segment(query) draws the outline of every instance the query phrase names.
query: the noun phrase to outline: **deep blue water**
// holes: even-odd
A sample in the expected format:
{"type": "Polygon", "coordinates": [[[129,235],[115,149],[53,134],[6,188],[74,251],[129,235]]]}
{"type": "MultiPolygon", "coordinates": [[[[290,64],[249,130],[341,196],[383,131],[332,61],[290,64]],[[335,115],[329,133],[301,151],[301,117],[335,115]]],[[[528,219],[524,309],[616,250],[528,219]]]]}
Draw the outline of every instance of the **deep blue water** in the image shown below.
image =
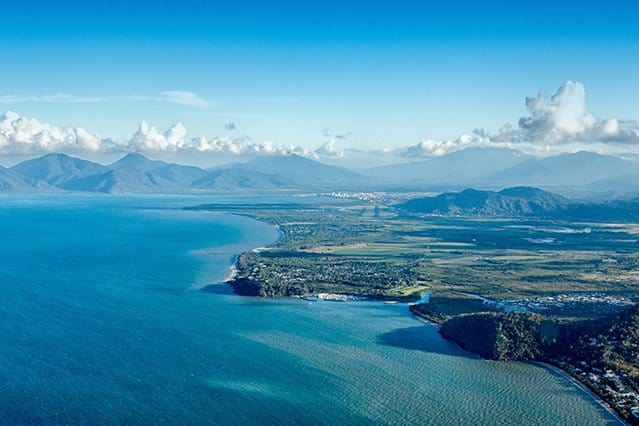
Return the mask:
{"type": "Polygon", "coordinates": [[[442,339],[434,327],[412,318],[403,304],[312,302],[286,299],[262,300],[236,297],[222,284],[205,293],[201,288],[224,279],[237,252],[273,242],[279,233],[271,226],[238,216],[181,210],[182,206],[235,200],[221,197],[211,200],[177,197],[115,197],[67,196],[59,197],[0,197],[0,424],[152,423],[185,424],[294,423],[298,424],[407,423],[428,424],[605,424],[612,419],[587,396],[563,378],[539,367],[518,363],[494,363],[473,358],[442,339]]]}

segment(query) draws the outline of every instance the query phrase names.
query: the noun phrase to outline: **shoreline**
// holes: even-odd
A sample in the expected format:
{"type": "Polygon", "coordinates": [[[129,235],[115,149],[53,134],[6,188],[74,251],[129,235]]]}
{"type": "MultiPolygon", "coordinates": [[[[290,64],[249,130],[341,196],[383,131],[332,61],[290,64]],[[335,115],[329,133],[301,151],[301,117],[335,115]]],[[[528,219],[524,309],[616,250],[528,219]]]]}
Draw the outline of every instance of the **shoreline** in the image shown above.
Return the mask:
{"type": "Polygon", "coordinates": [[[550,371],[566,379],[583,393],[617,420],[620,425],[627,425],[631,424],[624,419],[605,401],[567,371],[558,366],[542,361],[525,361],[531,365],[535,365],[550,371]]]}
{"type": "MultiPolygon", "coordinates": [[[[567,371],[560,367],[544,361],[538,361],[532,360],[530,361],[517,361],[537,366],[545,369],[567,380],[575,387],[585,395],[592,401],[608,413],[621,425],[630,425],[617,411],[604,400],[567,371]]],[[[414,313],[410,311],[412,316],[422,323],[436,327],[437,329],[441,329],[441,324],[428,319],[420,315],[414,313]]],[[[463,352],[481,359],[485,359],[480,356],[464,349],[455,342],[445,339],[452,343],[463,352]]],[[[503,361],[493,361],[496,362],[505,362],[503,361]]]]}
{"type": "MultiPolygon", "coordinates": [[[[409,307],[423,299],[424,293],[418,301],[408,301],[394,300],[390,301],[383,298],[335,293],[310,293],[301,295],[291,295],[281,296],[291,299],[314,301],[345,302],[376,301],[380,303],[401,303],[406,304],[410,316],[425,324],[433,326],[440,330],[441,324],[426,318],[413,312],[409,307]]],[[[593,403],[604,410],[620,425],[630,424],[606,402],[567,371],[557,366],[541,361],[521,361],[529,364],[538,366],[566,379],[593,403]]],[[[278,238],[271,243],[245,250],[234,256],[227,278],[219,284],[228,284],[234,296],[247,296],[236,292],[231,283],[239,277],[239,270],[238,263],[242,255],[246,253],[259,253],[279,243],[285,236],[284,230],[277,224],[261,220],[251,215],[238,214],[274,227],[278,232],[278,238]]],[[[457,343],[453,342],[462,352],[480,359],[484,359],[478,355],[463,349],[457,343]]],[[[263,296],[251,296],[263,298],[263,296]]]]}
{"type": "Polygon", "coordinates": [[[234,256],[233,254],[233,260],[228,273],[225,279],[220,282],[220,284],[229,284],[232,280],[236,278],[239,272],[237,267],[237,263],[240,255],[239,254],[235,254],[234,256]]]}

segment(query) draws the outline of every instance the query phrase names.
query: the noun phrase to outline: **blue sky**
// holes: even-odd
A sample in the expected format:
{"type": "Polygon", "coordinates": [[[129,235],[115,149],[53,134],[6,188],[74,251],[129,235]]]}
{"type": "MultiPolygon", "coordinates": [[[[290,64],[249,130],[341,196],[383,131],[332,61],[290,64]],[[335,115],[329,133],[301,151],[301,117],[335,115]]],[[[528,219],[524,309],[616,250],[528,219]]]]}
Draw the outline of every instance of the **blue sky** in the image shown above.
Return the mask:
{"type": "Polygon", "coordinates": [[[635,2],[530,2],[403,2],[399,1],[335,2],[238,1],[221,3],[198,1],[166,2],[20,2],[3,3],[3,24],[0,28],[0,108],[60,126],[68,125],[119,140],[129,139],[143,119],[162,131],[181,121],[190,136],[250,137],[255,143],[269,141],[315,148],[327,140],[322,128],[350,136],[336,141],[342,147],[373,149],[410,145],[426,139],[453,139],[478,127],[496,133],[505,122],[514,124],[527,113],[525,98],[545,89],[551,95],[567,80],[582,82],[587,92],[589,111],[601,118],[639,119],[639,25],[635,24],[639,9],[635,2]],[[228,122],[235,123],[235,130],[224,129],[228,122]]]}

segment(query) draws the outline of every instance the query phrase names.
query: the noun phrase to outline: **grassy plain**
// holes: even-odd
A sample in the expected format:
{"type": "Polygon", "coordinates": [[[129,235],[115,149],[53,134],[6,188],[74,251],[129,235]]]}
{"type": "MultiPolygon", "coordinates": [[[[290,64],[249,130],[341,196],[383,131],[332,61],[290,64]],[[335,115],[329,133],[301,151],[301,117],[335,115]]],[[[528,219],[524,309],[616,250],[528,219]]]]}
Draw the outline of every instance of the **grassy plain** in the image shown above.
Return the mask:
{"type": "Polygon", "coordinates": [[[449,217],[405,215],[382,202],[330,200],[323,198],[320,203],[290,204],[200,206],[196,208],[229,211],[254,217],[279,226],[284,236],[279,242],[259,253],[244,253],[238,263],[240,275],[261,289],[264,296],[299,295],[321,292],[405,300],[418,299],[423,292],[431,292],[444,313],[443,301],[447,299],[452,313],[457,310],[451,306],[459,302],[468,307],[465,295],[472,294],[496,300],[531,299],[570,293],[585,294],[597,292],[635,299],[639,294],[639,240],[637,224],[594,223],[572,223],[553,220],[453,218],[449,217]]]}

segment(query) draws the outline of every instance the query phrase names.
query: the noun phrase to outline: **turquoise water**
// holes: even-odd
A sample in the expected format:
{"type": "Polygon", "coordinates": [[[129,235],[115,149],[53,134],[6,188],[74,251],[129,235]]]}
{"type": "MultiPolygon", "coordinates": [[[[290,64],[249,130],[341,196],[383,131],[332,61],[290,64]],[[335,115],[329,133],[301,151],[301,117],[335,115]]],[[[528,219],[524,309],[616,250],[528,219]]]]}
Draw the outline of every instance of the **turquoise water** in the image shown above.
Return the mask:
{"type": "Polygon", "coordinates": [[[614,420],[567,380],[539,367],[518,363],[494,363],[473,358],[440,338],[435,328],[409,316],[406,306],[364,302],[346,303],[248,299],[234,296],[222,285],[201,289],[224,278],[236,252],[273,242],[279,235],[273,227],[243,217],[178,209],[210,200],[170,197],[66,197],[52,198],[0,197],[0,424],[58,424],[95,423],[242,424],[249,423],[344,424],[369,423],[422,424],[608,424],[614,420]]]}

